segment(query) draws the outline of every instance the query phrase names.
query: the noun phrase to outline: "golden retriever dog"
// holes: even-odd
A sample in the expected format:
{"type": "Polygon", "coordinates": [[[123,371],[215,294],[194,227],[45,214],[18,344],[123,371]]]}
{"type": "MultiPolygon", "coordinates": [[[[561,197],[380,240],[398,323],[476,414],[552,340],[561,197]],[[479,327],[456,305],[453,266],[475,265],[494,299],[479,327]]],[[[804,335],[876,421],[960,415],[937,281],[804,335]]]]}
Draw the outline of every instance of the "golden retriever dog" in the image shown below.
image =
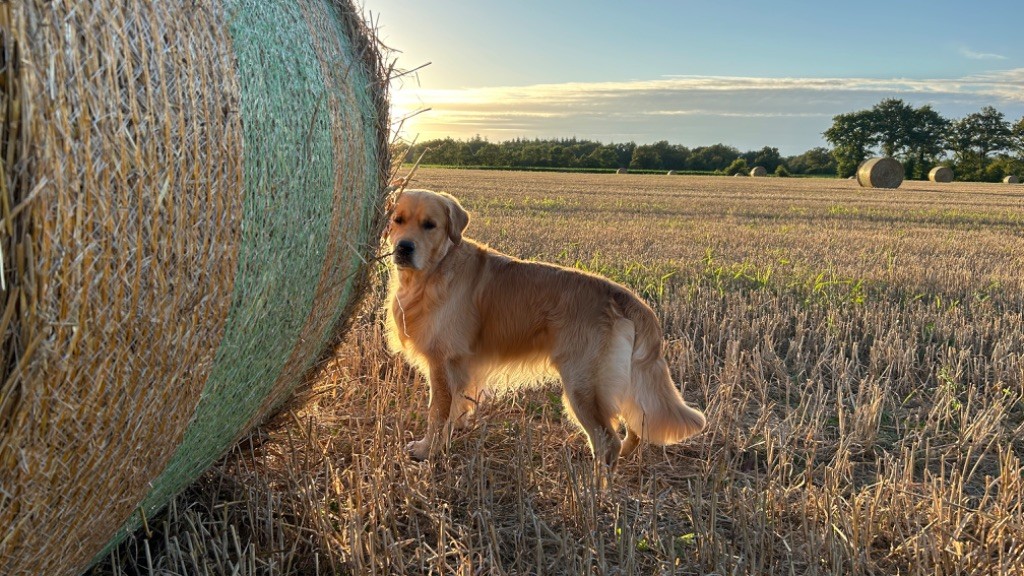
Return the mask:
{"type": "Polygon", "coordinates": [[[594,457],[613,469],[618,457],[630,454],[642,440],[658,445],[675,443],[700,432],[705,426],[704,414],[686,404],[674,384],[662,352],[662,330],[652,309],[626,288],[600,276],[550,264],[524,261],[495,251],[463,236],[470,217],[453,195],[423,190],[406,190],[396,200],[386,235],[391,248],[389,297],[386,306],[388,338],[393,351],[400,352],[428,378],[430,391],[427,431],[423,438],[408,445],[407,450],[415,459],[425,460],[450,439],[451,426],[459,424],[471,413],[488,383],[524,380],[522,376],[556,372],[564,386],[563,402],[569,415],[586,434],[594,457]],[[620,420],[626,425],[624,441],[618,434],[620,420]]]}

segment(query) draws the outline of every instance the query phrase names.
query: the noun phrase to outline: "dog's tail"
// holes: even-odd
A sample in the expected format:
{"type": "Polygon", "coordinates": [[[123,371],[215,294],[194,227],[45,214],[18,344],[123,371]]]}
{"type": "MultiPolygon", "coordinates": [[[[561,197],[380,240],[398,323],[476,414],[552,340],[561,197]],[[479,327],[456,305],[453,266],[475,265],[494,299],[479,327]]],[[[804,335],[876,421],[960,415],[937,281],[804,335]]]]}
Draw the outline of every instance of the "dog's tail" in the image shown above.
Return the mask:
{"type": "Polygon", "coordinates": [[[644,440],[656,445],[664,445],[676,443],[701,432],[706,427],[706,419],[702,412],[686,404],[672,380],[668,366],[663,357],[662,343],[663,337],[661,329],[653,310],[627,292],[616,294],[615,301],[623,316],[632,322],[634,329],[633,348],[631,362],[631,381],[620,405],[621,415],[626,422],[627,428],[644,440]]]}

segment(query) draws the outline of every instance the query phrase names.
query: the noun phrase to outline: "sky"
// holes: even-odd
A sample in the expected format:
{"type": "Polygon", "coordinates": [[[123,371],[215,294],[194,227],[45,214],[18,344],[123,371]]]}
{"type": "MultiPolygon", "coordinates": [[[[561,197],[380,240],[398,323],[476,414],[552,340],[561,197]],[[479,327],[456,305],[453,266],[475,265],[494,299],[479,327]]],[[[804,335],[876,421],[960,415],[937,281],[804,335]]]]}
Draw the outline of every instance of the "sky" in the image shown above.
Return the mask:
{"type": "Polygon", "coordinates": [[[411,117],[401,124],[403,139],[421,141],[450,136],[460,140],[480,136],[494,142],[518,138],[579,138],[610,142],[652,143],[662,140],[691,147],[722,143],[748,151],[772,145],[788,156],[827,144],[821,136],[837,114],[867,109],[886,98],[899,98],[915,106],[930,104],[946,118],[958,118],[992,105],[1013,122],[1024,116],[1024,4],[1021,0],[844,2],[781,0],[773,2],[732,1],[484,0],[363,0],[364,15],[376,26],[380,40],[391,49],[398,70],[413,71],[392,82],[393,118],[411,117]]]}

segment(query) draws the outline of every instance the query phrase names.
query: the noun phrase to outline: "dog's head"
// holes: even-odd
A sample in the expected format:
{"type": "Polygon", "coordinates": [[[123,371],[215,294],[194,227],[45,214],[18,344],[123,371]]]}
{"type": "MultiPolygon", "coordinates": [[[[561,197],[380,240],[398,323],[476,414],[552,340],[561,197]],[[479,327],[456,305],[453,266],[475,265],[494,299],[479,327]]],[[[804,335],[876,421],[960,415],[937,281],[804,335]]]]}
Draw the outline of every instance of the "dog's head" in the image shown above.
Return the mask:
{"type": "Polygon", "coordinates": [[[393,261],[397,268],[428,271],[438,264],[453,247],[458,246],[462,240],[462,234],[469,222],[468,214],[454,197],[445,193],[438,193],[426,190],[405,190],[394,205],[387,233],[388,240],[393,249],[393,261]]]}

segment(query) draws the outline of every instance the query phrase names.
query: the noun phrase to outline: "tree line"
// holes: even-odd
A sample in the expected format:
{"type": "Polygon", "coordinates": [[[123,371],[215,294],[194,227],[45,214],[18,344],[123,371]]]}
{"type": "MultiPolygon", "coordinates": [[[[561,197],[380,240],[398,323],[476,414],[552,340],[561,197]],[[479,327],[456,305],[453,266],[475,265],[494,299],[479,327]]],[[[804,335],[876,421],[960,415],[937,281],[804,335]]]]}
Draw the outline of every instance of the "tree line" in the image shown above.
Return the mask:
{"type": "Polygon", "coordinates": [[[929,170],[939,164],[951,166],[959,179],[997,181],[1010,174],[1024,175],[1024,118],[1012,125],[992,106],[957,120],[946,120],[928,105],[916,108],[896,99],[885,99],[871,109],[834,116],[832,125],[823,135],[833,148],[817,147],[798,155],[782,156],[776,147],[765,146],[759,150],[743,151],[722,143],[691,148],[662,140],[653,144],[605,143],[577,138],[547,139],[516,139],[495,143],[477,136],[468,140],[438,139],[416,144],[406,151],[406,162],[421,158],[424,164],[528,169],[616,170],[621,169],[735,174],[748,172],[753,166],[760,166],[777,175],[825,175],[850,176],[864,159],[877,155],[893,156],[903,163],[909,179],[926,179],[929,170]]]}
{"type": "Polygon", "coordinates": [[[780,166],[789,173],[826,175],[835,173],[836,163],[829,150],[823,147],[815,148],[797,156],[782,157],[777,148],[767,146],[759,150],[743,152],[732,146],[717,144],[692,148],[663,141],[652,144],[637,144],[633,142],[604,144],[596,141],[575,138],[561,139],[514,139],[496,144],[478,136],[468,140],[438,139],[416,144],[406,151],[405,161],[414,162],[425,152],[421,163],[451,166],[485,166],[503,168],[536,168],[613,171],[618,169],[699,172],[735,172],[759,165],[776,172],[780,166]]]}
{"type": "Polygon", "coordinates": [[[885,99],[870,109],[835,116],[831,127],[823,133],[826,139],[833,146],[832,154],[836,161],[837,174],[842,177],[853,174],[864,159],[874,155],[890,156],[900,160],[906,171],[906,178],[923,179],[935,165],[951,166],[958,180],[981,181],[998,181],[1009,175],[1024,176],[1024,117],[1012,125],[1000,111],[990,106],[983,107],[980,111],[955,120],[944,118],[929,105],[916,108],[898,99],[885,99]]]}

